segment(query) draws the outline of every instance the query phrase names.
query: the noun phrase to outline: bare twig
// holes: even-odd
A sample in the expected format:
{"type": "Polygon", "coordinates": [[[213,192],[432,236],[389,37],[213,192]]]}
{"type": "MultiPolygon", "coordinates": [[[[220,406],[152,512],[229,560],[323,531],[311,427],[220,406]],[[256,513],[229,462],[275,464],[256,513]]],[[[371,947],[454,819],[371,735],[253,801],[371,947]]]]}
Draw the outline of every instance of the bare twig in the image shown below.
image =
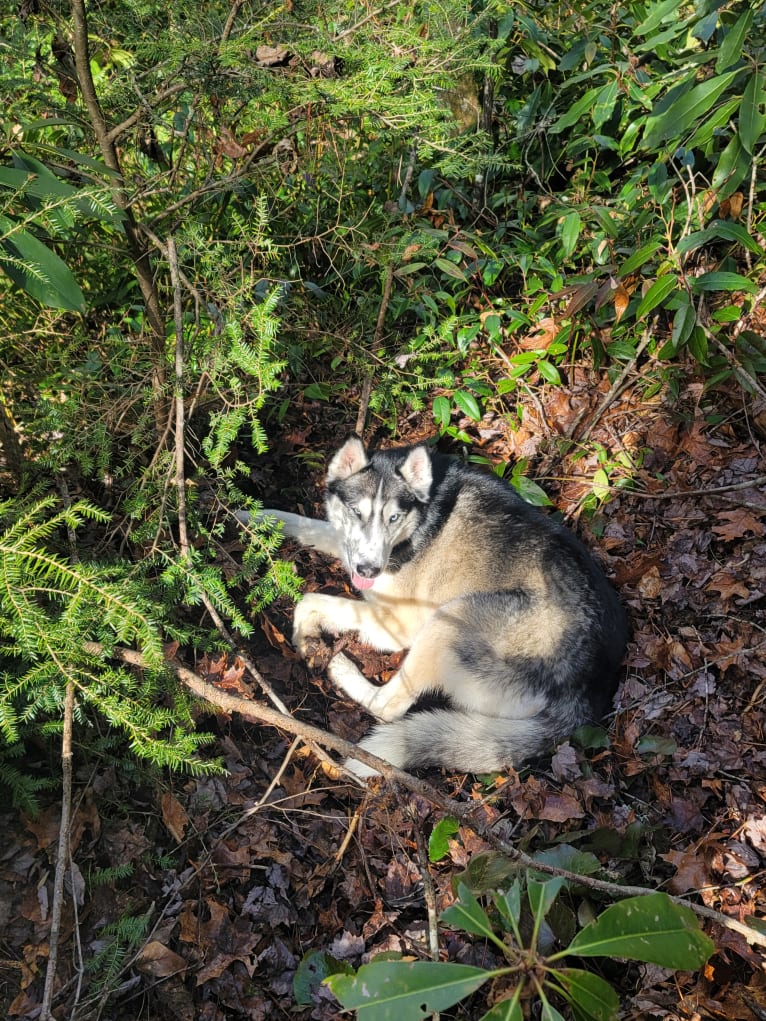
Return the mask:
{"type": "Polygon", "coordinates": [[[627,490],[626,492],[632,495],[639,496],[643,499],[662,500],[700,496],[711,496],[741,490],[758,487],[766,484],[766,476],[757,476],[752,479],[736,483],[714,487],[694,489],[683,491],[676,490],[669,492],[654,493],[636,490],[627,490]]]}
{"type": "MultiPolygon", "coordinates": [[[[445,795],[428,783],[390,764],[360,747],[322,729],[299,721],[262,703],[234,696],[220,690],[187,668],[171,660],[169,664],[184,685],[196,696],[231,713],[237,713],[248,719],[270,725],[326,747],[371,766],[387,781],[399,785],[426,799],[442,811],[455,817],[523,868],[529,868],[565,878],[573,883],[617,898],[646,895],[657,891],[645,887],[618,884],[590,876],[586,876],[537,860],[514,846],[500,828],[500,824],[487,824],[481,817],[482,802],[461,803],[445,795]]],[[[747,925],[720,912],[670,894],[670,899],[689,908],[702,918],[742,935],[749,943],[766,947],[766,936],[747,925]]],[[[144,667],[147,663],[141,654],[129,649],[114,649],[110,653],[124,662],[144,667]]],[[[96,643],[86,643],[86,651],[94,655],[105,655],[104,647],[96,643]]]]}
{"type": "Polygon", "coordinates": [[[70,852],[69,841],[71,818],[72,776],[72,731],[75,695],[74,685],[70,680],[66,687],[64,711],[62,743],[62,800],[60,828],[55,872],[49,944],[49,952],[40,1017],[42,1021],[52,1021],[53,1016],[51,1012],[58,955],[58,950],[64,895],[64,880],[70,852]]]}
{"type": "Polygon", "coordinates": [[[439,955],[438,916],[434,884],[429,868],[429,860],[428,851],[417,813],[416,805],[411,801],[409,807],[409,813],[413,823],[413,828],[418,849],[418,863],[423,884],[424,898],[427,910],[428,928],[427,934],[429,953],[432,961],[439,961],[439,955]]]}

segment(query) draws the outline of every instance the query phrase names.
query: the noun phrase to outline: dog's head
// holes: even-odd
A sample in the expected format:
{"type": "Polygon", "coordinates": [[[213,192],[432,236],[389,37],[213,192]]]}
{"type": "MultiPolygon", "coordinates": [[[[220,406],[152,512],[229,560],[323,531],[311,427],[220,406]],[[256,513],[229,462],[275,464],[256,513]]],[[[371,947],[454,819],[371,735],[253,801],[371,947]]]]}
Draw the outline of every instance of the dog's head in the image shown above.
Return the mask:
{"type": "Polygon", "coordinates": [[[354,586],[360,589],[371,589],[376,578],[385,571],[394,548],[411,537],[419,524],[423,505],[428,501],[432,483],[432,464],[427,448],[421,445],[410,448],[377,452],[369,456],[360,440],[353,436],[336,453],[330,461],[327,477],[327,517],[340,537],[346,566],[354,586]]]}

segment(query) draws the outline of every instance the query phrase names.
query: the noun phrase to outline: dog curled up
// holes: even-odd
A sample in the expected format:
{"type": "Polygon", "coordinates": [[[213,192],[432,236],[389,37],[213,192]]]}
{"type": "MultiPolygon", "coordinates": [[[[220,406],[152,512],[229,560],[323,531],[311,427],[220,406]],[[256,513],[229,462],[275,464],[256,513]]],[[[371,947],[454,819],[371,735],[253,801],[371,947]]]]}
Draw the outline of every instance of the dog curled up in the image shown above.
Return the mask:
{"type": "MultiPolygon", "coordinates": [[[[363,598],[356,600],[315,593],[306,594],[296,606],[292,643],[304,657],[311,638],[357,631],[362,642],[382,651],[409,650],[398,672],[383,686],[372,685],[344,653],[335,654],[327,671],[335,685],[380,721],[361,742],[361,747],[403,769],[437,766],[468,772],[493,772],[545,753],[583,723],[598,721],[610,706],[627,640],[627,622],[618,598],[590,554],[572,533],[523,501],[505,481],[420,445],[370,452],[354,436],[333,455],[327,472],[326,522],[272,509],[261,514],[282,521],[285,535],[341,560],[363,598]]],[[[360,777],[376,774],[372,768],[353,760],[345,764],[360,777]]]]}

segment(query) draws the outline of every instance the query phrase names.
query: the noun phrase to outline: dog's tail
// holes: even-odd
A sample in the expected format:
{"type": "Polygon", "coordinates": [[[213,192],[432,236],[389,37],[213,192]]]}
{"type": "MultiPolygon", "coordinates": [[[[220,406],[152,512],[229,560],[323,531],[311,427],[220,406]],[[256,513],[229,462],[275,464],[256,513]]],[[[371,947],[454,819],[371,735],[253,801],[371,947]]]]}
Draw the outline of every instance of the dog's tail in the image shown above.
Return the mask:
{"type": "MultiPolygon", "coordinates": [[[[494,717],[452,709],[435,709],[414,712],[394,722],[379,724],[360,742],[360,747],[403,769],[439,766],[472,773],[495,772],[550,751],[555,740],[565,736],[583,722],[582,716],[570,705],[560,714],[552,714],[550,709],[529,718],[512,718],[494,717]]],[[[356,760],[345,763],[354,773],[362,777],[376,775],[376,770],[356,760]]]]}

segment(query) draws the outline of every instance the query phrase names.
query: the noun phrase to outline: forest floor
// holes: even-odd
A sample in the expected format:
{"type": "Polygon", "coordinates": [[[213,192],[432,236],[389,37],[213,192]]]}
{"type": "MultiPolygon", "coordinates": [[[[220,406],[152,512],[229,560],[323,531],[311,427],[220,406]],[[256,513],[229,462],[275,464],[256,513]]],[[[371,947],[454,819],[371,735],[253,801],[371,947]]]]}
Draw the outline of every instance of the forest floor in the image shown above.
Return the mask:
{"type": "MultiPolygon", "coordinates": [[[[502,820],[527,853],[565,843],[596,854],[608,879],[682,894],[741,921],[766,914],[766,621],[763,614],[766,589],[766,407],[731,384],[710,395],[690,376],[677,394],[645,397],[641,378],[599,415],[609,385],[605,376],[576,369],[563,387],[541,387],[515,430],[502,415],[462,423],[477,452],[493,462],[526,458],[557,510],[596,553],[628,606],[633,633],[614,714],[604,724],[608,739],[586,749],[566,741],[548,761],[495,778],[429,772],[424,776],[447,796],[477,807],[487,825],[502,820]],[[605,453],[581,458],[578,443],[564,456],[558,441],[583,409],[582,427],[605,453]],[[584,502],[604,495],[591,481],[599,467],[612,479],[608,499],[592,514],[583,513],[584,502]],[[613,484],[629,474],[630,488],[613,484]]],[[[200,716],[200,727],[212,730],[229,774],[212,778],[166,776],[162,789],[130,759],[90,761],[79,768],[71,840],[74,865],[59,938],[59,1018],[208,1020],[336,1019],[338,1003],[314,980],[327,958],[302,959],[317,950],[354,966],[385,950],[427,957],[428,912],[424,891],[432,882],[437,910],[452,902],[454,878],[492,845],[476,831],[461,825],[433,863],[423,849],[442,813],[424,797],[382,783],[366,792],[329,776],[280,732],[232,718],[200,716]]],[[[0,854],[0,1003],[11,1017],[37,1017],[49,948],[52,871],[61,810],[53,798],[37,818],[0,817],[5,836],[0,854]]],[[[764,956],[734,931],[706,922],[717,951],[702,972],[674,974],[658,966],[601,964],[622,995],[621,1018],[724,1018],[732,1021],[766,1019],[764,956]]],[[[254,463],[252,483],[266,504],[321,515],[322,464],[353,425],[357,405],[350,410],[296,400],[270,454],[254,463]]],[[[261,616],[249,650],[258,668],[295,716],[354,741],[370,725],[362,710],[338,697],[324,675],[297,660],[289,645],[292,606],[278,602],[261,616]]],[[[285,545],[308,589],[349,593],[349,583],[337,564],[285,545]]],[[[188,666],[225,687],[261,697],[237,660],[206,656],[188,666]]],[[[481,939],[444,929],[441,946],[445,960],[492,964],[492,951],[481,939]]],[[[422,440],[434,431],[428,414],[403,421],[398,441],[422,440]]],[[[448,1016],[476,1020],[488,1009],[481,991],[448,1016]]],[[[356,648],[367,673],[385,678],[391,662],[356,648]]],[[[604,904],[581,890],[572,900],[581,919],[604,904]]]]}

